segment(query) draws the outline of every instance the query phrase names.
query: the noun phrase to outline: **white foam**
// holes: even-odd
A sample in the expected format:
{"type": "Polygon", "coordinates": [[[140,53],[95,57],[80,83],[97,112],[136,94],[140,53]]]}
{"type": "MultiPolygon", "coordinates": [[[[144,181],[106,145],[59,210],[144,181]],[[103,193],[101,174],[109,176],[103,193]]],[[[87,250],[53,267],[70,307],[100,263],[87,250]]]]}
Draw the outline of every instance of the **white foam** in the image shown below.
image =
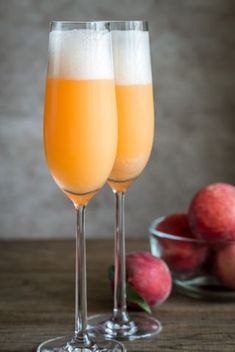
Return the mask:
{"type": "Polygon", "coordinates": [[[148,84],[152,82],[150,54],[149,39],[148,32],[144,31],[132,30],[123,31],[119,30],[112,30],[112,36],[113,50],[114,62],[115,80],[117,84],[126,85],[144,84],[148,84]]]}
{"type": "Polygon", "coordinates": [[[113,68],[111,42],[111,35],[109,31],[105,30],[98,31],[89,29],[74,29],[76,30],[62,31],[51,31],[49,39],[49,53],[48,76],[52,77],[74,79],[113,79],[113,68]]]}

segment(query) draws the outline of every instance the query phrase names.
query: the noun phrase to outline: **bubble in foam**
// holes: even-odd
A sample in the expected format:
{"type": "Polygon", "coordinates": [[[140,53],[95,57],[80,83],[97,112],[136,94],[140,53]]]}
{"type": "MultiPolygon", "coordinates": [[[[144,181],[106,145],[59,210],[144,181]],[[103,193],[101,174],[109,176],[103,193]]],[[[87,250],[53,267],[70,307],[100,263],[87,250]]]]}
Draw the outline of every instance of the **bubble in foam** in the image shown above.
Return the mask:
{"type": "Polygon", "coordinates": [[[49,39],[49,55],[48,76],[52,77],[72,79],[113,79],[113,68],[111,44],[111,35],[109,31],[105,30],[100,30],[98,31],[90,29],[73,29],[75,30],[61,31],[51,31],[49,39]]]}
{"type": "Polygon", "coordinates": [[[113,50],[114,62],[115,80],[117,84],[126,85],[144,84],[148,84],[152,82],[151,65],[150,57],[149,38],[148,32],[144,31],[134,30],[128,30],[124,31],[118,30],[112,30],[112,38],[113,50]]]}

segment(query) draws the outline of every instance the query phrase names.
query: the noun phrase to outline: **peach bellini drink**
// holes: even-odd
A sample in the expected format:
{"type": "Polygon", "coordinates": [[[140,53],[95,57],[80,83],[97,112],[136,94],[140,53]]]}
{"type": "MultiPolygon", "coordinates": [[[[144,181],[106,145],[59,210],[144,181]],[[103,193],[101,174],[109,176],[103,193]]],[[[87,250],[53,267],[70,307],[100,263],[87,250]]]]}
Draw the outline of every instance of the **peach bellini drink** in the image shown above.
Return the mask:
{"type": "Polygon", "coordinates": [[[154,127],[153,94],[151,84],[144,84],[128,85],[116,84],[116,94],[118,114],[118,129],[119,133],[118,138],[118,148],[114,166],[109,179],[109,184],[114,191],[120,191],[125,192],[132,183],[140,174],[146,165],[149,158],[152,147],[154,127]]]}
{"type": "MultiPolygon", "coordinates": [[[[109,178],[109,183],[113,190],[119,191],[126,191],[129,185],[140,175],[147,163],[152,149],[154,130],[154,112],[152,83],[148,31],[132,29],[128,30],[120,30],[113,28],[112,35],[115,75],[115,82],[118,118],[118,145],[115,163],[109,178]]],[[[130,26],[138,26],[138,22],[133,22],[130,26]]]]}
{"type": "Polygon", "coordinates": [[[85,234],[85,209],[88,202],[98,191],[106,181],[111,171],[115,159],[117,143],[117,122],[111,39],[109,25],[104,22],[52,22],[49,40],[49,58],[45,97],[44,126],[44,145],[46,158],[49,169],[56,183],[74,204],[77,217],[76,250],[75,311],[75,330],[71,337],[58,337],[43,343],[38,347],[37,352],[76,352],[125,351],[123,345],[113,340],[106,341],[90,335],[87,329],[86,265],[85,234]]]}
{"type": "Polygon", "coordinates": [[[103,33],[103,39],[101,34],[89,38],[86,30],[80,30],[76,32],[67,31],[62,34],[55,31],[50,34],[50,57],[46,89],[44,122],[44,137],[46,157],[49,168],[55,180],[59,186],[75,203],[84,204],[101,188],[113,164],[116,150],[117,129],[116,124],[116,109],[114,91],[114,83],[110,76],[111,68],[107,61],[92,63],[93,57],[92,52],[85,57],[85,52],[80,52],[81,48],[75,42],[84,42],[84,47],[91,44],[94,50],[104,50],[107,39],[103,33]],[[58,50],[63,53],[63,57],[58,58],[58,50]]]}
{"type": "Polygon", "coordinates": [[[115,162],[108,181],[115,195],[116,213],[115,239],[114,302],[112,316],[97,316],[89,320],[93,330],[100,333],[109,338],[114,337],[120,340],[132,340],[149,337],[158,334],[161,330],[161,323],[153,317],[142,314],[131,314],[127,312],[126,295],[125,243],[125,231],[124,208],[125,194],[129,187],[144,169],[149,159],[153,143],[154,131],[154,110],[151,65],[148,26],[146,22],[138,21],[127,21],[125,22],[111,22],[111,28],[115,77],[115,83],[118,118],[118,144],[115,162]]]}
{"type": "Polygon", "coordinates": [[[45,143],[47,162],[53,176],[60,187],[75,203],[84,204],[101,188],[113,163],[115,150],[116,131],[115,126],[115,112],[113,85],[112,80],[82,80],[51,77],[47,79],[46,90],[45,123],[45,143]],[[55,98],[57,102],[56,122],[55,119],[55,98]],[[100,94],[93,94],[98,91],[100,94]]]}
{"type": "Polygon", "coordinates": [[[118,121],[119,131],[117,155],[116,156],[115,163],[109,178],[109,183],[112,189],[116,191],[121,191],[125,192],[131,184],[143,170],[149,158],[152,147],[154,126],[154,121],[152,85],[150,84],[126,85],[116,84],[116,94],[118,114],[118,121]]]}

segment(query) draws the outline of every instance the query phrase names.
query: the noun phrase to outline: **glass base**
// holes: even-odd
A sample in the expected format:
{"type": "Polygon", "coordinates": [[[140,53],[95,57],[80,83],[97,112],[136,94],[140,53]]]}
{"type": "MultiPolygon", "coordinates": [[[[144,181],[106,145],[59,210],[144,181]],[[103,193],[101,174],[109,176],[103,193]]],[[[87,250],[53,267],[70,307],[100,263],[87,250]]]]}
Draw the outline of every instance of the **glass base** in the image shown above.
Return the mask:
{"type": "Polygon", "coordinates": [[[187,279],[173,277],[174,284],[179,292],[188,296],[195,298],[217,301],[235,301],[235,291],[222,286],[213,276],[205,275],[197,276],[187,279]]]}
{"type": "Polygon", "coordinates": [[[157,335],[161,332],[162,328],[161,324],[158,320],[151,316],[141,313],[128,313],[129,321],[121,325],[113,320],[109,315],[98,315],[90,317],[88,321],[89,326],[88,327],[89,333],[95,335],[101,335],[108,339],[113,338],[123,341],[130,341],[152,337],[157,335]]]}
{"type": "Polygon", "coordinates": [[[73,343],[71,337],[57,337],[52,339],[51,339],[44,342],[39,345],[37,349],[37,352],[126,352],[126,350],[124,346],[119,342],[112,340],[104,340],[104,339],[100,337],[96,338],[96,342],[91,345],[87,347],[80,347],[73,343]]]}

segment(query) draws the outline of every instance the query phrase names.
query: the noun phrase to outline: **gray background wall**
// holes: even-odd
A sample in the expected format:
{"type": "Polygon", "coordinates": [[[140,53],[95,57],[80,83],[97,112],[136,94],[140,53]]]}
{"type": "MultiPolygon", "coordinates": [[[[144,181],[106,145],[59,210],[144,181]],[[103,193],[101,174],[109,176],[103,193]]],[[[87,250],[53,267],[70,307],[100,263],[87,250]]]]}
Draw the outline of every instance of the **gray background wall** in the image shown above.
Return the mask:
{"type": "MultiPolygon", "coordinates": [[[[159,215],[187,209],[188,202],[199,187],[217,181],[235,182],[235,78],[235,1],[223,0],[99,0],[39,0],[0,0],[0,35],[1,39],[0,54],[1,67],[0,132],[0,236],[6,238],[45,237],[68,237],[73,236],[75,222],[72,206],[53,182],[45,165],[42,144],[42,127],[44,80],[47,57],[48,23],[51,19],[70,20],[99,19],[148,19],[150,24],[152,47],[152,57],[156,91],[157,131],[154,149],[148,167],[128,193],[127,204],[127,232],[129,236],[146,236],[149,221],[159,215]]],[[[113,226],[113,199],[110,191],[107,187],[90,203],[87,214],[87,228],[88,236],[112,236],[113,226]]]]}

